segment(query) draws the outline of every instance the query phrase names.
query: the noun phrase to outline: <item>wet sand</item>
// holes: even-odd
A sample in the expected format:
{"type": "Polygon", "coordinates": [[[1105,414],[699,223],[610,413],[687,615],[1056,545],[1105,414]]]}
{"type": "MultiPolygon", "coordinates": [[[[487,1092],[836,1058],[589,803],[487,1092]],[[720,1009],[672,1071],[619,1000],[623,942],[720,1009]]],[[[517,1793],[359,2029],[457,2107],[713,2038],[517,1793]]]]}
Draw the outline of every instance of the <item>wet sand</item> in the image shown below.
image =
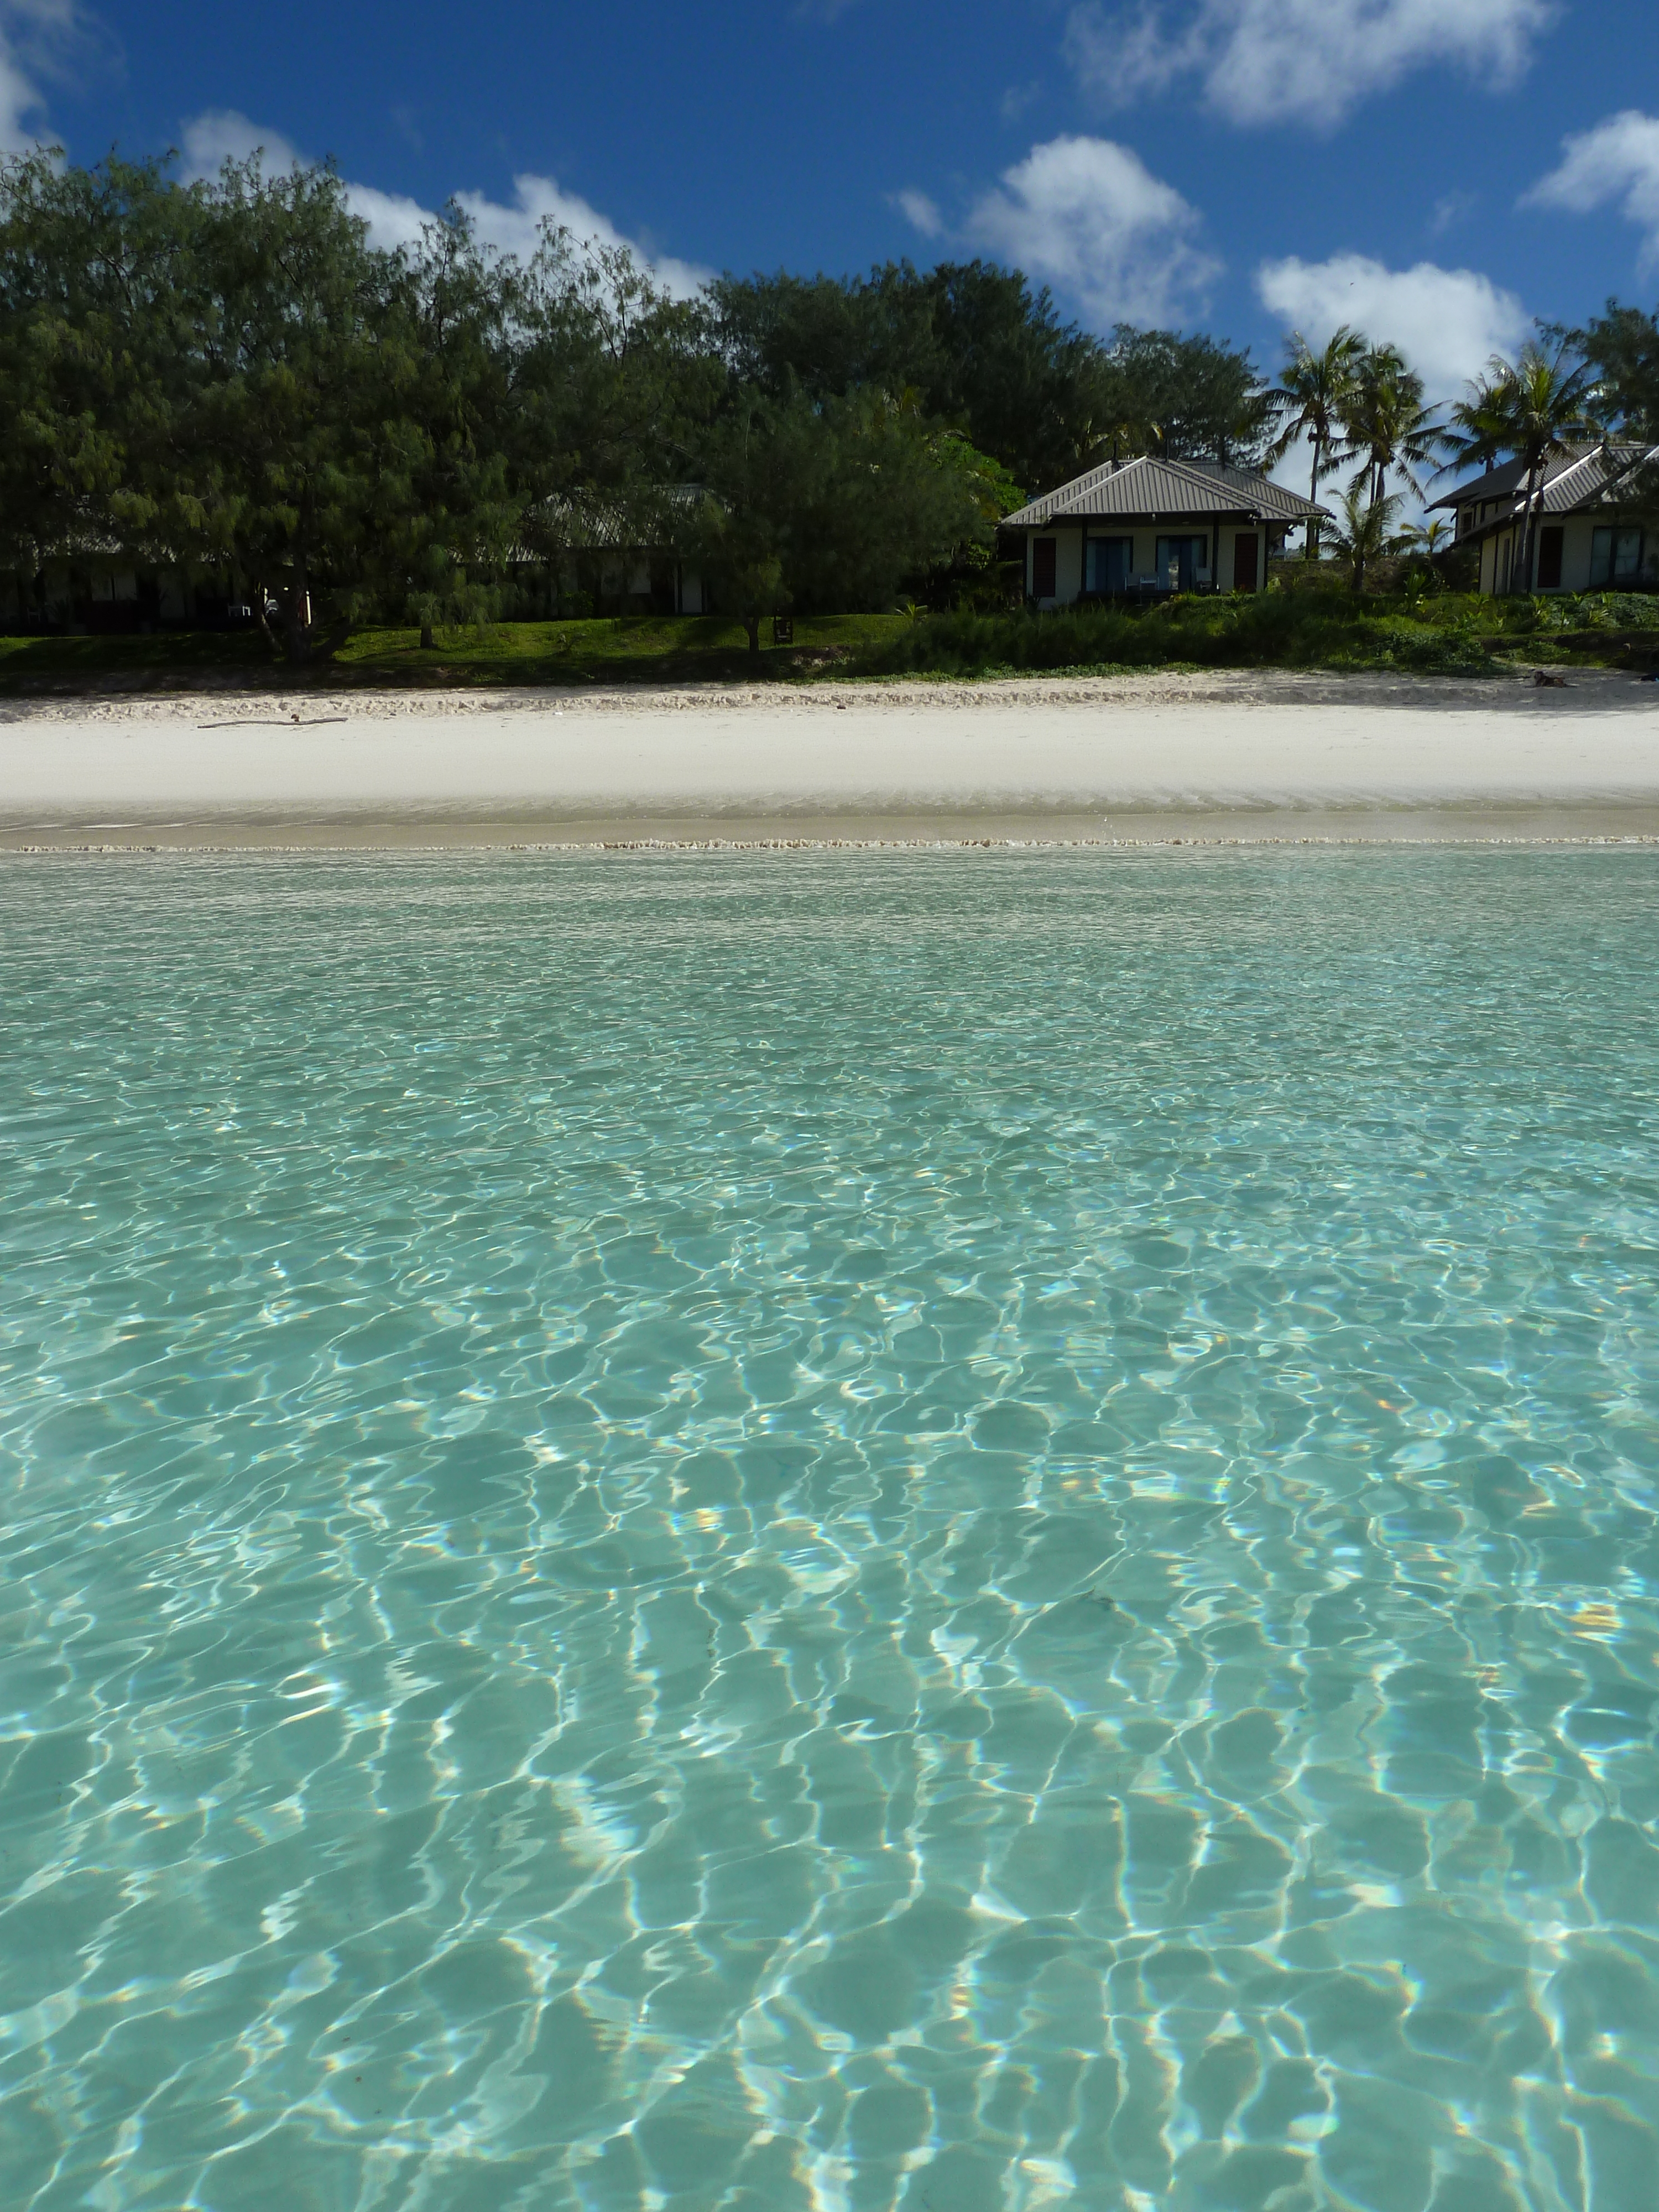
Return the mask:
{"type": "Polygon", "coordinates": [[[146,849],[1001,841],[1102,842],[1659,836],[1659,685],[1589,671],[1550,690],[1515,678],[1486,681],[1264,674],[682,691],[128,699],[0,705],[0,849],[146,849]]]}

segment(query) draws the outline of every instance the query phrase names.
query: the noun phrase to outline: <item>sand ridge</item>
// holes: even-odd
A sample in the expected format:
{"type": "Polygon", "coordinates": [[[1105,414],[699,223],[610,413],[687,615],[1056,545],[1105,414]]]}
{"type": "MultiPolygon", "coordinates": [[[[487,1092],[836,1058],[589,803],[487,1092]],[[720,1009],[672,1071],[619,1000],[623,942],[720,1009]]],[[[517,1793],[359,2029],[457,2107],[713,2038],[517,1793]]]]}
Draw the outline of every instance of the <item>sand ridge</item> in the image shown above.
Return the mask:
{"type": "Polygon", "coordinates": [[[1504,705],[1570,711],[1644,710],[1659,702],[1659,687],[1604,669],[1568,672],[1565,691],[1534,688],[1529,666],[1496,677],[1425,677],[1384,672],[1152,669],[1144,672],[973,679],[936,678],[839,682],[830,679],[674,686],[630,685],[375,690],[306,684],[259,690],[222,689],[77,696],[46,696],[0,699],[0,729],[9,724],[130,726],[158,724],[264,726],[346,719],[371,721],[591,714],[648,718],[664,714],[759,714],[792,719],[850,710],[892,715],[961,710],[1210,704],[1273,710],[1289,706],[1397,706],[1454,711],[1504,705]]]}

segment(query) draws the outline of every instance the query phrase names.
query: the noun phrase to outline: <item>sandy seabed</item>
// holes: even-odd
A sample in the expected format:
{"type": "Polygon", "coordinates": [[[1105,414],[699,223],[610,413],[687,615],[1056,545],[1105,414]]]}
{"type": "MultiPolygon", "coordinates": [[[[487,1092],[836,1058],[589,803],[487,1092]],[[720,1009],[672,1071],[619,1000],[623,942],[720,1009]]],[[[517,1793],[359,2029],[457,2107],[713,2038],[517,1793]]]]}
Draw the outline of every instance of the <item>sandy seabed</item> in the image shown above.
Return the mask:
{"type": "Polygon", "coordinates": [[[0,703],[0,850],[979,842],[1137,843],[1376,839],[1659,838],[1659,686],[1601,671],[1571,673],[1565,689],[1536,690],[1524,676],[1480,681],[1273,672],[1193,676],[573,692],[173,696],[0,703]]]}

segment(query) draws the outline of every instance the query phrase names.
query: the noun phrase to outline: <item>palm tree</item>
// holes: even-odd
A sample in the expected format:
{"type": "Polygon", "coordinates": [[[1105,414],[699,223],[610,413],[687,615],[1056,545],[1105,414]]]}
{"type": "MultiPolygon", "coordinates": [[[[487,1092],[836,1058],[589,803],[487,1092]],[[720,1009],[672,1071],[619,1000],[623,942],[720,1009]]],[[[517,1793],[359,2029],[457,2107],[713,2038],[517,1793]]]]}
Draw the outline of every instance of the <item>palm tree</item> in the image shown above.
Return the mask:
{"type": "Polygon", "coordinates": [[[1521,593],[1531,590],[1538,515],[1549,462],[1569,453],[1575,444],[1602,434],[1593,411],[1598,393],[1593,365],[1582,359],[1569,368],[1567,343],[1564,338],[1553,355],[1530,342],[1513,364],[1494,354],[1485,375],[1468,383],[1466,398],[1454,406],[1449,444],[1457,462],[1490,464],[1506,451],[1525,463],[1526,472],[1522,559],[1512,572],[1512,590],[1521,593]]]}
{"type": "Polygon", "coordinates": [[[1431,558],[1443,547],[1449,535],[1449,526],[1443,516],[1436,516],[1433,520],[1409,525],[1400,534],[1401,550],[1420,554],[1431,558]]]}
{"type": "Polygon", "coordinates": [[[1366,567],[1389,551],[1390,527],[1401,506],[1401,495],[1393,494],[1376,500],[1365,497],[1366,486],[1358,477],[1343,494],[1339,503],[1340,519],[1332,536],[1336,553],[1348,562],[1352,588],[1357,594],[1363,590],[1366,567]]]}
{"type": "Polygon", "coordinates": [[[1373,505],[1383,500],[1389,470],[1397,471],[1407,485],[1421,495],[1417,472],[1435,459],[1444,445],[1444,433],[1424,403],[1423,379],[1409,368],[1396,347],[1370,347],[1358,365],[1354,392],[1344,419],[1348,444],[1338,460],[1360,459],[1353,483],[1367,487],[1373,505]]]}
{"type": "MultiPolygon", "coordinates": [[[[1367,352],[1366,341],[1344,325],[1317,353],[1299,332],[1293,332],[1291,348],[1277,386],[1268,393],[1268,403],[1279,422],[1279,434],[1266,452],[1269,467],[1282,459],[1299,437],[1305,437],[1314,448],[1310,497],[1316,503],[1322,481],[1334,471],[1333,451],[1341,443],[1343,428],[1352,398],[1358,363],[1367,352]]],[[[1318,520],[1309,519],[1304,557],[1318,559],[1318,520]]]]}
{"type": "Polygon", "coordinates": [[[1467,381],[1464,398],[1452,406],[1445,441],[1449,457],[1437,474],[1474,465],[1491,469],[1507,449],[1508,430],[1504,382],[1510,366],[1494,355],[1486,374],[1467,381]]]}

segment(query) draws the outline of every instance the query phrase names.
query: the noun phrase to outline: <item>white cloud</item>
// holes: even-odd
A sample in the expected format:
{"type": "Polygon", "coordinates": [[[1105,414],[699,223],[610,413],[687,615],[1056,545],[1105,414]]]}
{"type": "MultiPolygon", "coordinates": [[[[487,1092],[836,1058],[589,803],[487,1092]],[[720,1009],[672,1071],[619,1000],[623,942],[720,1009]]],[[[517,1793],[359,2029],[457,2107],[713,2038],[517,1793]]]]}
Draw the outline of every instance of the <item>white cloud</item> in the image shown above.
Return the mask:
{"type": "Polygon", "coordinates": [[[969,212],[969,236],[1041,281],[1051,283],[1075,299],[1095,323],[1162,322],[1178,318],[1219,272],[1222,264],[1192,242],[1200,217],[1175,189],[1152,174],[1132,150],[1105,139],[1064,137],[1035,147],[1024,161],[1004,173],[999,186],[985,192],[969,212]]]}
{"type": "MultiPolygon", "coordinates": [[[[475,223],[482,244],[525,258],[536,250],[544,219],[568,228],[578,240],[613,247],[628,246],[668,293],[688,297],[708,281],[712,272],[628,240],[605,216],[576,196],[562,191],[553,179],[527,174],[515,177],[514,204],[502,206],[478,192],[460,191],[454,197],[475,223]]],[[[276,172],[303,165],[305,158],[283,134],[261,128],[236,111],[208,111],[185,125],[183,149],[187,175],[211,177],[226,159],[243,160],[262,149],[267,168],[276,172]]],[[[344,187],[350,209],[368,223],[372,243],[386,250],[414,244],[435,215],[415,199],[348,180],[344,187]]]]}
{"type": "Polygon", "coordinates": [[[1558,0],[1191,0],[1178,10],[1160,0],[1109,13],[1098,0],[1084,0],[1067,18],[1066,56],[1085,87],[1112,106],[1127,105],[1184,76],[1200,76],[1209,104],[1238,124],[1258,124],[1295,118],[1330,129],[1364,95],[1387,90],[1416,68],[1451,64],[1500,88],[1520,76],[1530,59],[1532,44],[1558,14],[1558,0]]]}
{"type": "Polygon", "coordinates": [[[70,51],[83,35],[84,27],[74,0],[0,0],[0,155],[24,152],[40,143],[46,123],[43,81],[64,76],[70,51]]]}
{"type": "Polygon", "coordinates": [[[1521,205],[1554,206],[1584,214],[1611,202],[1620,203],[1623,213],[1644,233],[1641,264],[1644,275],[1659,266],[1659,120],[1632,109],[1610,116],[1589,131],[1565,138],[1561,164],[1524,194],[1521,205]]]}
{"type": "Polygon", "coordinates": [[[39,134],[29,126],[26,118],[39,112],[42,106],[38,91],[16,59],[3,35],[0,35],[0,155],[21,152],[35,141],[39,134]]]}
{"type": "Polygon", "coordinates": [[[894,204],[897,206],[915,229],[928,238],[939,237],[944,228],[944,221],[937,204],[926,194],[917,190],[906,189],[892,196],[894,204]]]}
{"type": "Polygon", "coordinates": [[[1437,236],[1464,222],[1474,213],[1479,204],[1478,195],[1467,191],[1453,191],[1437,201],[1427,226],[1430,234],[1437,236]]]}
{"type": "Polygon", "coordinates": [[[1473,270],[1445,270],[1426,261],[1397,272],[1364,255],[1345,254],[1313,264],[1292,257],[1261,264],[1255,286],[1265,306],[1317,346],[1345,323],[1376,342],[1395,343],[1425,380],[1431,398],[1459,397],[1463,382],[1479,372],[1494,352],[1512,355],[1527,331],[1528,319],[1518,298],[1473,270]]]}
{"type": "Polygon", "coordinates": [[[182,149],[187,177],[213,178],[225,161],[246,161],[257,152],[263,154],[267,169],[278,172],[303,165],[303,159],[292,143],[281,133],[259,127],[237,110],[208,110],[185,124],[182,149]]]}
{"type": "Polygon", "coordinates": [[[711,280],[712,270],[653,251],[647,242],[626,238],[608,218],[578,196],[562,191],[553,179],[526,173],[514,178],[514,203],[507,207],[494,203],[480,193],[462,191],[456,196],[459,204],[476,222],[480,240],[502,252],[525,255],[534,251],[544,219],[568,228],[578,240],[612,247],[628,247],[667,292],[679,298],[691,295],[711,280]]]}

